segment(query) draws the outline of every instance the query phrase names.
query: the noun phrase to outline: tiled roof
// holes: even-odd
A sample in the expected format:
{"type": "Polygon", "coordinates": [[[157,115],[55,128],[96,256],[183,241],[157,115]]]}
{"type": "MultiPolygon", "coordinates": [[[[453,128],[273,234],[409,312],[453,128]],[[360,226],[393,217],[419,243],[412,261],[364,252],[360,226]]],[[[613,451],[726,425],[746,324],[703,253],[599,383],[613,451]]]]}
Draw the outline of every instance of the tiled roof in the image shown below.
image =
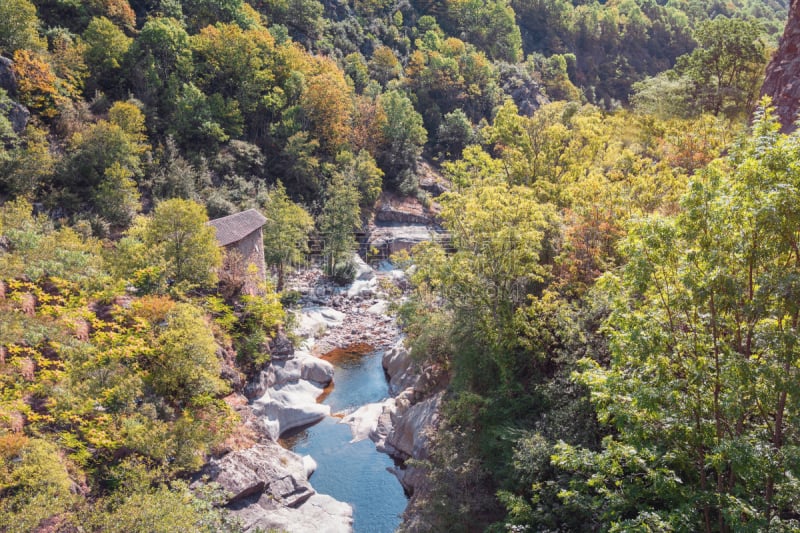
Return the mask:
{"type": "Polygon", "coordinates": [[[220,246],[226,246],[242,239],[262,226],[266,222],[266,218],[254,208],[235,214],[209,221],[208,224],[216,228],[216,237],[220,246]]]}

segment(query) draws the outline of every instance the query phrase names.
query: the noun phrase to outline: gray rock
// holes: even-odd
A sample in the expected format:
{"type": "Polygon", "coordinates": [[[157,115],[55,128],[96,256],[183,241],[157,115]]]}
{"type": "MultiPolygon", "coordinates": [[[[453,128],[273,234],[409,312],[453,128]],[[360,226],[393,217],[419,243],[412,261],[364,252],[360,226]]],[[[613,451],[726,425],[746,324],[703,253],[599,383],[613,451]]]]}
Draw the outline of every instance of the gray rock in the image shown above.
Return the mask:
{"type": "Polygon", "coordinates": [[[292,533],[350,533],[352,529],[352,509],[348,504],[338,501],[327,495],[314,494],[302,505],[297,508],[283,506],[270,499],[265,493],[260,498],[232,511],[243,525],[245,532],[258,531],[278,531],[292,533]]]}
{"type": "Polygon", "coordinates": [[[272,360],[278,360],[290,358],[294,355],[295,351],[293,344],[289,338],[283,330],[279,330],[275,338],[270,343],[270,352],[272,360]]]}
{"type": "Polygon", "coordinates": [[[260,371],[257,375],[247,382],[243,390],[244,395],[249,399],[252,400],[262,397],[265,393],[270,385],[269,381],[272,373],[268,371],[260,371]]]}
{"type": "Polygon", "coordinates": [[[224,362],[221,364],[220,377],[231,385],[232,390],[238,392],[242,390],[243,384],[242,374],[234,367],[224,362]]]}
{"type": "Polygon", "coordinates": [[[417,459],[423,458],[427,455],[426,447],[429,431],[434,429],[438,420],[438,409],[443,393],[439,393],[408,408],[401,415],[398,407],[398,413],[395,418],[392,430],[386,438],[386,442],[407,457],[413,457],[417,459]]]}
{"type": "Polygon", "coordinates": [[[422,224],[383,224],[373,227],[369,235],[367,241],[369,248],[374,248],[380,250],[385,257],[403,250],[409,250],[418,244],[428,241],[433,240],[434,232],[432,232],[428,225],[422,224]]]}
{"type": "Polygon", "coordinates": [[[265,427],[269,438],[276,440],[287,431],[315,423],[330,415],[330,406],[317,403],[316,399],[324,390],[307,380],[300,380],[269,388],[264,395],[253,403],[253,410],[265,419],[265,427]]]}
{"type": "Polygon", "coordinates": [[[13,69],[13,61],[0,55],[0,89],[4,89],[10,97],[15,98],[17,94],[18,86],[17,79],[13,69]]]}
{"type": "Polygon", "coordinates": [[[264,493],[270,496],[275,502],[288,506],[298,506],[313,495],[314,491],[308,482],[305,467],[302,457],[273,442],[258,444],[248,449],[230,453],[218,460],[213,460],[207,465],[205,472],[211,481],[218,483],[228,495],[228,505],[251,496],[264,493]]]}
{"type": "Polygon", "coordinates": [[[302,359],[301,366],[301,378],[303,379],[313,381],[325,385],[329,384],[332,380],[334,375],[334,367],[330,362],[316,357],[311,356],[302,359]]]}
{"type": "Polygon", "coordinates": [[[29,110],[25,107],[15,102],[12,102],[10,110],[6,112],[12,127],[13,131],[18,134],[22,133],[25,129],[28,123],[30,116],[29,110]]]}
{"type": "Polygon", "coordinates": [[[367,281],[373,279],[376,275],[374,271],[358,254],[354,254],[353,259],[353,264],[356,270],[354,280],[367,281]]]}
{"type": "Polygon", "coordinates": [[[391,394],[395,394],[409,387],[415,386],[419,378],[415,370],[415,365],[408,350],[404,345],[402,338],[390,349],[385,352],[382,359],[382,364],[390,379],[389,388],[391,394]]]}
{"type": "Polygon", "coordinates": [[[226,507],[240,521],[247,532],[261,530],[275,530],[293,533],[327,532],[334,533],[349,533],[352,529],[352,509],[348,504],[335,500],[329,496],[316,494],[307,479],[316,466],[310,457],[302,457],[273,442],[267,442],[248,449],[231,453],[208,464],[204,471],[211,481],[218,483],[230,494],[226,507]]]}

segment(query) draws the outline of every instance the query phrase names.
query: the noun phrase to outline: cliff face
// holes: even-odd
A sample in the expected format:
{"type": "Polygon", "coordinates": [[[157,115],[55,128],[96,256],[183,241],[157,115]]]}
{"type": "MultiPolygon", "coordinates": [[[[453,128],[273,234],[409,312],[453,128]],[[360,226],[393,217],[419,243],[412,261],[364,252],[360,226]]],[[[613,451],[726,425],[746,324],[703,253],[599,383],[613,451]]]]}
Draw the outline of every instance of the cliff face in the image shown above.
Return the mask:
{"type": "Polygon", "coordinates": [[[781,123],[783,133],[793,131],[796,127],[794,123],[800,106],[800,56],[798,52],[800,48],[800,0],[792,0],[789,10],[789,14],[785,30],[778,49],[767,67],[766,78],[761,90],[762,94],[771,96],[781,123]]]}

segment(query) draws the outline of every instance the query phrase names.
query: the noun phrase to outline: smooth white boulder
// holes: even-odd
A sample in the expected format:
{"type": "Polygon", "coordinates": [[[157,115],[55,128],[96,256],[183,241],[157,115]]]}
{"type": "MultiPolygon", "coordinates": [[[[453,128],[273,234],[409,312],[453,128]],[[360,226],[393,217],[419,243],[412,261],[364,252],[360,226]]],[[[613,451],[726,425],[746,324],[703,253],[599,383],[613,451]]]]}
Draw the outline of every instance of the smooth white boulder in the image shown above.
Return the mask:
{"type": "Polygon", "coordinates": [[[334,367],[330,362],[310,355],[301,359],[301,367],[300,371],[301,379],[308,380],[323,384],[330,383],[334,375],[334,367]]]}
{"type": "Polygon", "coordinates": [[[349,442],[354,443],[370,438],[375,434],[378,424],[379,418],[389,404],[394,405],[394,399],[390,398],[383,402],[372,403],[364,405],[353,412],[343,417],[339,422],[350,426],[353,439],[349,442]]]}
{"type": "Polygon", "coordinates": [[[346,291],[347,297],[352,298],[366,294],[374,294],[378,288],[377,278],[374,278],[366,280],[355,280],[346,291]]]}
{"type": "Polygon", "coordinates": [[[265,426],[271,439],[276,440],[284,433],[291,429],[301,427],[315,423],[330,415],[330,406],[317,403],[316,398],[323,393],[323,388],[309,381],[301,380],[294,382],[289,382],[271,388],[259,399],[254,402],[254,410],[265,419],[265,426]]]}
{"type": "Polygon", "coordinates": [[[298,508],[294,508],[277,505],[265,496],[261,497],[256,504],[235,513],[241,522],[246,532],[257,531],[277,531],[289,533],[348,533],[352,532],[353,512],[351,505],[336,500],[330,496],[319,494],[314,494],[298,508]]]}
{"type": "Polygon", "coordinates": [[[384,315],[387,313],[389,304],[386,300],[381,300],[367,308],[366,312],[373,315],[384,315]]]}
{"type": "Polygon", "coordinates": [[[374,270],[365,262],[361,258],[358,254],[354,254],[353,259],[353,264],[356,271],[354,279],[363,281],[373,279],[376,275],[374,270]]]}
{"type": "Polygon", "coordinates": [[[309,455],[302,456],[302,460],[306,475],[307,479],[311,477],[316,470],[318,466],[317,462],[309,455]]]}
{"type": "Polygon", "coordinates": [[[323,307],[316,306],[303,309],[298,315],[295,333],[302,337],[316,337],[322,334],[330,327],[335,327],[341,325],[345,318],[345,313],[336,310],[328,307],[323,307]]]}

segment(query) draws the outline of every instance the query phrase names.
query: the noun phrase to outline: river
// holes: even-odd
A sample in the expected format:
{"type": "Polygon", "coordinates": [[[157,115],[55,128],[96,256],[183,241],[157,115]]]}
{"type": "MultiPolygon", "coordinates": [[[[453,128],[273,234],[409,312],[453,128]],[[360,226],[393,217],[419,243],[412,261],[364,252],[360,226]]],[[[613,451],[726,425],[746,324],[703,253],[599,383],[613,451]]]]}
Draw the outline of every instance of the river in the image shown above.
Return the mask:
{"type": "MultiPolygon", "coordinates": [[[[386,468],[394,466],[394,461],[387,455],[377,451],[373,442],[368,439],[353,443],[350,426],[340,423],[337,416],[326,418],[317,424],[284,439],[285,444],[296,453],[303,455],[311,455],[319,466],[310,480],[317,492],[328,495],[353,506],[354,533],[389,533],[395,531],[401,521],[400,516],[407,504],[407,499],[399,482],[386,468]]],[[[363,355],[355,354],[339,354],[331,360],[335,368],[333,388],[321,403],[331,405],[331,412],[338,415],[347,414],[368,403],[379,402],[389,397],[388,386],[381,363],[382,351],[372,351],[363,355]]]]}

